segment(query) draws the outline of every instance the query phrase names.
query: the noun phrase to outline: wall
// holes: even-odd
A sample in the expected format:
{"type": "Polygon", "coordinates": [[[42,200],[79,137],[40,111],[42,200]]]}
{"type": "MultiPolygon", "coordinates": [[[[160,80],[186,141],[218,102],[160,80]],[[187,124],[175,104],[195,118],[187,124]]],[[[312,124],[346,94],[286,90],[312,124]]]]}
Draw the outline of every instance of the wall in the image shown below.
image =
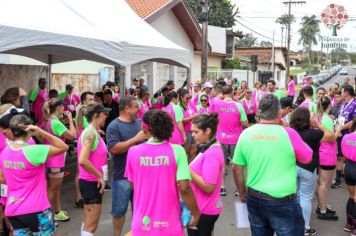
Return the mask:
{"type": "Polygon", "coordinates": [[[0,94],[3,94],[5,90],[11,87],[21,87],[25,89],[29,93],[37,84],[39,78],[41,77],[48,78],[48,67],[44,66],[38,66],[16,65],[0,64],[0,94]]]}
{"type": "Polygon", "coordinates": [[[65,89],[66,84],[72,84],[74,87],[74,92],[78,94],[79,94],[86,91],[90,91],[94,92],[102,90],[101,89],[99,83],[99,74],[60,74],[54,73],[53,75],[52,73],[51,88],[55,89],[60,93],[66,90],[65,89]]]}
{"type": "MultiPolygon", "coordinates": [[[[191,80],[193,83],[197,81],[201,80],[201,54],[200,52],[196,52],[194,55],[194,62],[192,67],[191,76],[191,80]]],[[[221,65],[223,60],[224,60],[224,57],[218,56],[213,56],[209,55],[208,58],[208,70],[214,70],[221,69],[221,65]]]]}

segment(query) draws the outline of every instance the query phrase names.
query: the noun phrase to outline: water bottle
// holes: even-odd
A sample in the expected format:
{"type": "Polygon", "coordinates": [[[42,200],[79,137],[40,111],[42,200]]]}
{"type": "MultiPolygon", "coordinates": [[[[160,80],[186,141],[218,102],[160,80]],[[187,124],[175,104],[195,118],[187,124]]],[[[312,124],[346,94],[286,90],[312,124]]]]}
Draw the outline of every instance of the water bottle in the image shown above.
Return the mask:
{"type": "Polygon", "coordinates": [[[192,218],[190,211],[187,207],[185,203],[181,202],[180,206],[181,208],[181,221],[183,226],[186,227],[188,225],[192,218]]]}

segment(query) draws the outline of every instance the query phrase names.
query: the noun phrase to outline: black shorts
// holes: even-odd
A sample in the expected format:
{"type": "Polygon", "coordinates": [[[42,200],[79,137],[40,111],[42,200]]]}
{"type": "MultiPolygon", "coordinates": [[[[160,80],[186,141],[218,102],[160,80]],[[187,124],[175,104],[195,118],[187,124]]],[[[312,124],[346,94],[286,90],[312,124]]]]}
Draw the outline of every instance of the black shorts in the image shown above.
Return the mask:
{"type": "Polygon", "coordinates": [[[202,214],[200,218],[200,220],[197,226],[198,230],[187,229],[188,235],[189,236],[210,236],[214,230],[214,227],[219,215],[206,215],[202,214]]]}
{"type": "Polygon", "coordinates": [[[337,140],[337,155],[338,159],[339,157],[343,157],[341,146],[342,137],[338,137],[337,140]]]}
{"type": "Polygon", "coordinates": [[[247,118],[249,123],[251,124],[255,124],[256,123],[255,114],[254,113],[252,114],[247,114],[247,118]]]}
{"type": "Polygon", "coordinates": [[[356,162],[350,161],[352,160],[347,159],[346,162],[344,170],[344,178],[347,185],[352,186],[356,186],[356,162]]]}
{"type": "Polygon", "coordinates": [[[79,185],[80,191],[83,197],[84,204],[88,205],[91,204],[102,204],[102,198],[103,194],[100,193],[100,188],[97,187],[98,182],[93,182],[80,179],[79,180],[79,185]]]}
{"type": "Polygon", "coordinates": [[[330,166],[320,165],[320,169],[325,170],[332,170],[336,169],[336,166],[330,166]]]}

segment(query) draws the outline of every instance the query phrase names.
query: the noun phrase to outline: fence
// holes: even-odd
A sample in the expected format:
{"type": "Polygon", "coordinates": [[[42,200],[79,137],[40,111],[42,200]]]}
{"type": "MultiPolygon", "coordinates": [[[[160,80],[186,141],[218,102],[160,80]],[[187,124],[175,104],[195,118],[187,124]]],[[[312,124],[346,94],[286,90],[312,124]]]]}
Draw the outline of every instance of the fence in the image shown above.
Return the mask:
{"type": "Polygon", "coordinates": [[[249,87],[253,88],[255,81],[259,80],[258,79],[258,76],[256,72],[253,72],[249,70],[232,70],[223,69],[219,70],[208,70],[208,79],[212,81],[218,79],[222,77],[225,79],[225,78],[230,79],[234,79],[236,78],[240,83],[244,80],[247,81],[249,87]]]}

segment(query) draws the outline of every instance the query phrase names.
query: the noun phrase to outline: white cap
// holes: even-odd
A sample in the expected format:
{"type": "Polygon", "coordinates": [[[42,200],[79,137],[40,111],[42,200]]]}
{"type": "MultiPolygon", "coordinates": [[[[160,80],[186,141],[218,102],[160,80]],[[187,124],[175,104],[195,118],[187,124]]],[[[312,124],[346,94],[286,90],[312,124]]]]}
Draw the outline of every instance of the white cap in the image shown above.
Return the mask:
{"type": "Polygon", "coordinates": [[[2,109],[0,109],[2,113],[0,114],[0,118],[5,117],[3,116],[7,115],[11,113],[11,110],[15,110],[19,113],[23,112],[24,110],[25,109],[15,107],[14,105],[9,104],[5,104],[0,107],[2,109]]]}
{"type": "Polygon", "coordinates": [[[205,82],[203,87],[204,89],[207,88],[213,88],[213,86],[211,82],[205,82]]]}

